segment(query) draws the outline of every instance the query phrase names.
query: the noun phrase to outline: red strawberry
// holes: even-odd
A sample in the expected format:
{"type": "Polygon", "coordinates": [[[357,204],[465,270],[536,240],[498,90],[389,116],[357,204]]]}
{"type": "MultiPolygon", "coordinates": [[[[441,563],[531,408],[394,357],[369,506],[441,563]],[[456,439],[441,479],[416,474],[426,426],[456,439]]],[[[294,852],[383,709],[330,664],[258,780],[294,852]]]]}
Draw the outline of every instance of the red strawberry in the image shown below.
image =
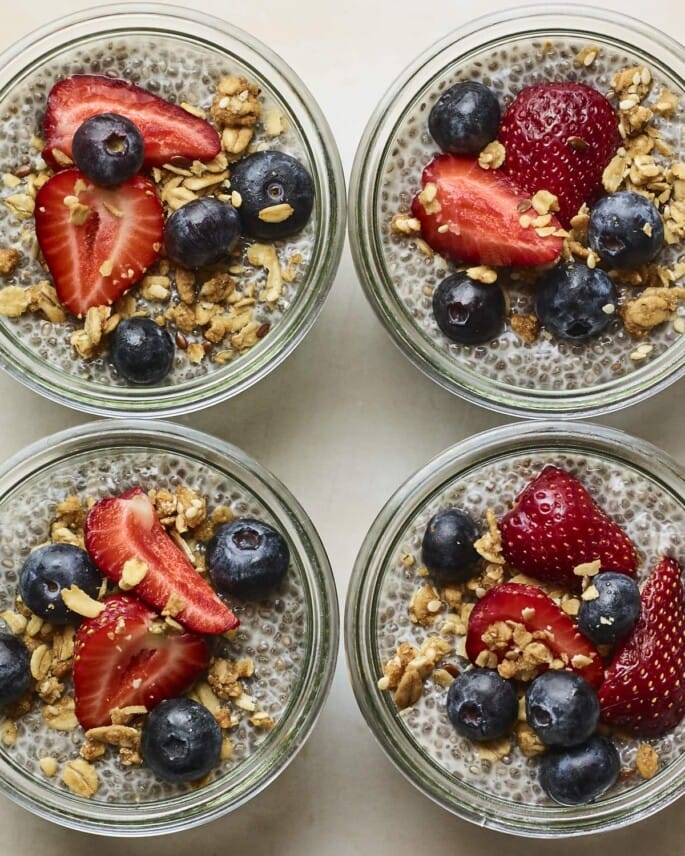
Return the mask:
{"type": "Polygon", "coordinates": [[[609,101],[596,90],[579,82],[540,83],[523,89],[505,112],[498,137],[505,147],[506,155],[502,169],[521,187],[532,194],[540,190],[546,190],[556,195],[559,201],[559,219],[566,228],[583,203],[592,203],[602,189],[601,175],[621,143],[617,117],[609,101]]]}
{"type": "Polygon", "coordinates": [[[117,497],[103,499],[93,506],[86,518],[84,535],[86,548],[95,564],[104,575],[118,584],[121,578],[124,565],[128,560],[137,559],[147,563],[147,571],[141,581],[132,589],[137,596],[159,612],[163,611],[173,596],[181,601],[173,611],[173,617],[189,629],[202,633],[220,633],[238,627],[238,619],[203,579],[166,532],[159,521],[151,501],[141,488],[135,487],[117,497]]]}
{"type": "Polygon", "coordinates": [[[210,124],[179,107],[127,81],[98,75],[78,74],[59,80],[49,92],[43,126],[46,145],[43,152],[44,158],[57,169],[64,166],[64,158],[54,154],[57,150],[71,160],[73,134],[85,120],[97,114],[114,113],[125,116],[137,126],[142,134],[145,147],[144,167],[161,166],[175,156],[204,161],[212,160],[219,152],[221,147],[219,135],[210,124]]]}
{"type": "MultiPolygon", "coordinates": [[[[552,599],[536,586],[513,583],[502,584],[491,589],[477,602],[469,618],[466,642],[466,649],[469,659],[475,663],[480,652],[489,647],[482,638],[487,630],[497,622],[522,624],[530,634],[540,634],[531,641],[543,643],[553,655],[579,674],[591,685],[596,687],[601,684],[604,672],[600,656],[593,644],[582,635],[571,620],[552,599]]],[[[511,638],[495,651],[500,662],[506,654],[518,647],[515,639],[511,638]]]]}
{"type": "MultiPolygon", "coordinates": [[[[530,195],[521,191],[499,170],[484,170],[475,159],[445,154],[437,157],[426,166],[422,176],[423,190],[412,201],[412,214],[420,220],[423,238],[436,252],[459,263],[532,266],[550,263],[560,256],[562,239],[553,235],[541,237],[532,226],[525,228],[520,223],[522,203],[529,205],[530,195]]],[[[560,228],[560,224],[553,217],[550,226],[560,228]]]]}
{"type": "Polygon", "coordinates": [[[209,664],[209,647],[202,637],[190,632],[179,633],[170,629],[159,616],[134,597],[123,594],[112,596],[104,600],[105,609],[97,617],[83,620],[75,636],[73,675],[76,716],[84,729],[109,724],[111,709],[131,705],[143,705],[149,710],[161,701],[178,695],[190,686],[209,664]]]}
{"type": "Polygon", "coordinates": [[[636,550],[628,537],[595,502],[582,484],[570,474],[553,466],[547,466],[520,494],[514,506],[499,522],[504,554],[507,561],[520,571],[541,580],[577,587],[581,579],[572,570],[580,564],[599,560],[603,569],[634,575],[637,564],[636,550]]]}
{"type": "Polygon", "coordinates": [[[674,559],[664,557],[659,562],[645,584],[641,596],[641,614],[631,634],[621,645],[607,671],[606,678],[598,691],[603,722],[626,729],[642,737],[657,737],[674,728],[685,715],[685,594],[679,565],[674,559]]]}
{"type": "Polygon", "coordinates": [[[53,279],[59,299],[74,315],[83,316],[90,307],[111,303],[133,285],[156,259],[161,248],[164,226],[162,208],[153,184],[143,176],[136,176],[118,187],[108,189],[95,186],[77,169],[69,169],[56,174],[41,188],[36,197],[35,220],[37,239],[53,279]]]}

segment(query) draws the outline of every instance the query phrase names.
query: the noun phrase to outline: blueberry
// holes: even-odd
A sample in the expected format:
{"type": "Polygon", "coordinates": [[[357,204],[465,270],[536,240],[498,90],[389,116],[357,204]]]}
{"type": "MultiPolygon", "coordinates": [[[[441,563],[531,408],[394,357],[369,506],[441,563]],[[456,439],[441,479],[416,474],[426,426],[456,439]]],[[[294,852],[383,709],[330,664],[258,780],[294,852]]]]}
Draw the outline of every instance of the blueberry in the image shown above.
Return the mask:
{"type": "Polygon", "coordinates": [[[598,645],[613,644],[632,630],[640,614],[641,606],[640,592],[636,581],[625,574],[608,571],[598,574],[592,582],[600,595],[592,600],[582,600],[577,618],[578,628],[586,637],[598,645]]]}
{"type": "Polygon", "coordinates": [[[174,343],[169,333],[149,318],[133,317],[120,321],[109,338],[111,357],[115,367],[120,375],[128,382],[141,385],[150,385],[158,383],[169,373],[173,364],[175,350],[174,343]]]}
{"type": "Polygon", "coordinates": [[[539,778],[541,786],[551,799],[562,805],[577,805],[593,801],[607,791],[617,780],[621,767],[619,755],[613,743],[603,736],[595,735],[582,744],[569,748],[552,750],[541,757],[539,768],[539,778]]]}
{"type": "Polygon", "coordinates": [[[314,203],[314,189],[311,177],[305,167],[294,157],[278,151],[262,151],[245,157],[232,167],[231,178],[231,189],[239,193],[242,201],[238,209],[244,232],[248,237],[270,241],[289,237],[301,231],[309,219],[314,203]],[[282,213],[288,215],[271,223],[264,211],[275,206],[285,206],[275,212],[278,219],[282,213]]]}
{"type": "Polygon", "coordinates": [[[596,692],[581,676],[573,672],[564,670],[548,670],[534,679],[527,689],[525,699],[527,722],[546,745],[567,747],[580,744],[593,734],[599,719],[600,707],[596,692]]]}
{"type": "Polygon", "coordinates": [[[278,586],[286,574],[290,558],[288,546],[282,535],[269,525],[258,520],[249,518],[240,518],[220,527],[206,546],[206,566],[216,589],[221,592],[245,598],[262,597],[268,590],[278,586]]]}
{"type": "Polygon", "coordinates": [[[422,561],[433,577],[442,582],[464,582],[472,575],[474,564],[478,561],[479,557],[473,546],[480,534],[474,520],[464,511],[457,508],[446,508],[439,511],[429,521],[422,539],[422,561]]]}
{"type": "Polygon", "coordinates": [[[495,670],[474,668],[460,674],[451,684],[447,694],[447,714],[457,732],[461,735],[476,741],[484,741],[498,738],[508,732],[517,720],[518,712],[517,696],[513,684],[500,676],[495,670]]]}
{"type": "Polygon", "coordinates": [[[221,729],[208,709],[190,698],[180,697],[166,700],[157,705],[148,715],[142,730],[140,747],[143,760],[157,776],[166,781],[176,783],[192,782],[204,776],[219,762],[222,742],[221,729]]]}
{"type": "Polygon", "coordinates": [[[213,197],[202,197],[189,202],[173,212],[166,222],[164,229],[164,241],[167,254],[171,260],[182,267],[194,269],[218,263],[228,255],[237,243],[241,233],[241,223],[239,214],[235,208],[213,197]]]}
{"type": "Polygon", "coordinates": [[[24,564],[20,575],[19,586],[19,593],[24,603],[32,612],[53,624],[61,625],[80,617],[67,608],[61,596],[62,590],[75,585],[92,597],[96,597],[102,582],[102,577],[93,564],[87,552],[75,545],[56,543],[40,547],[31,553],[24,564]]]}
{"type": "Polygon", "coordinates": [[[460,155],[476,155],[489,143],[496,138],[500,126],[501,110],[498,100],[494,92],[482,83],[471,81],[457,83],[443,93],[430,111],[428,123],[431,136],[443,151],[460,155]]]}
{"type": "Polygon", "coordinates": [[[535,311],[539,319],[549,332],[561,338],[576,341],[585,340],[602,332],[609,325],[617,300],[617,294],[613,282],[605,272],[597,268],[591,269],[582,264],[567,263],[548,270],[538,282],[535,303],[535,311]]]}
{"type": "Polygon", "coordinates": [[[440,329],[449,339],[462,344],[478,344],[490,341],[500,333],[505,315],[505,299],[502,291],[497,285],[485,284],[469,279],[465,273],[459,272],[448,277],[440,283],[434,291],[432,305],[435,318],[440,329]]]}
{"type": "Polygon", "coordinates": [[[618,269],[633,268],[652,261],[659,252],[664,242],[664,228],[662,219],[655,205],[643,195],[632,191],[622,191],[604,197],[597,202],[591,213],[588,228],[588,242],[590,247],[605,262],[618,269]]]}
{"type": "Polygon", "coordinates": [[[96,184],[107,187],[119,185],[131,178],[142,168],[144,157],[144,142],[141,132],[135,124],[125,117],[114,113],[104,113],[93,116],[82,123],[73,135],[72,152],[74,161],[80,170],[92,181],[96,184]]]}
{"type": "Polygon", "coordinates": [[[30,654],[24,643],[9,633],[0,632],[0,704],[6,704],[15,702],[22,696],[29,687],[31,682],[30,661],[30,654]]]}

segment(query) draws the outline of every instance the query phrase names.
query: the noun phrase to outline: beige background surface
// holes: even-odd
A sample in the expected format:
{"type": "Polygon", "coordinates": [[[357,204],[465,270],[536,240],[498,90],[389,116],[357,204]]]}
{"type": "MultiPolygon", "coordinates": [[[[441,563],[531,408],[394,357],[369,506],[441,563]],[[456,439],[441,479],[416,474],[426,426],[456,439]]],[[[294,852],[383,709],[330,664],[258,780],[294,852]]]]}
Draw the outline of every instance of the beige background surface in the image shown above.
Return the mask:
{"type": "MultiPolygon", "coordinates": [[[[451,396],[414,369],[392,344],[366,304],[346,249],[335,285],[318,323],[298,350],[260,385],[228,403],[180,421],[232,441],[249,452],[285,481],[311,515],[331,556],[342,603],[355,554],[368,527],[386,499],[407,476],[443,448],[475,432],[510,421],[451,396]]],[[[329,701],[310,741],[276,783],[245,807],[204,827],[174,836],[124,842],[67,831],[40,820],[0,797],[0,854],[85,854],[95,847],[101,856],[126,852],[131,856],[199,852],[206,856],[217,854],[431,854],[569,856],[586,852],[617,856],[629,851],[665,856],[685,854],[685,800],[641,825],[604,836],[560,842],[535,842],[501,835],[461,822],[428,801],[395,771],[371,737],[355,705],[342,657],[329,701]]],[[[306,82],[327,115],[337,137],[347,176],[359,136],[379,96],[413,56],[470,16],[517,4],[483,0],[476,6],[456,0],[338,0],[263,0],[242,3],[192,0],[198,13],[220,16],[249,31],[278,51],[306,82]]],[[[0,378],[0,454],[7,456],[31,441],[89,418],[47,402],[1,373],[0,378]]],[[[681,383],[648,402],[603,420],[648,440],[685,462],[685,387],[681,383]]],[[[92,5],[88,0],[35,0],[21,4],[0,0],[0,49],[53,18],[92,5]]],[[[612,0],[607,6],[642,17],[685,43],[685,16],[677,0],[653,0],[649,4],[612,0]]]]}

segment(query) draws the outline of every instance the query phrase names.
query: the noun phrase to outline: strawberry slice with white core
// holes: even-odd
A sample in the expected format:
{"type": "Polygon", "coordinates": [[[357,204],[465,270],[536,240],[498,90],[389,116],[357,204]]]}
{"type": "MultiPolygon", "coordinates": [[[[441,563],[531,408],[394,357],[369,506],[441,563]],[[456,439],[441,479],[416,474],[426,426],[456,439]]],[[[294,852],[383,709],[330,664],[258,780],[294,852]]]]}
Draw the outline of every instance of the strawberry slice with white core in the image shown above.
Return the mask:
{"type": "Polygon", "coordinates": [[[178,632],[169,627],[162,618],[133,596],[122,594],[106,598],[103,602],[105,608],[97,617],[83,620],[75,636],[73,676],[76,715],[84,730],[111,723],[111,711],[115,708],[143,705],[148,711],[163,700],[177,696],[192,685],[209,664],[209,648],[203,637],[191,632],[178,632]]]}
{"type": "Polygon", "coordinates": [[[136,571],[136,580],[144,567],[144,575],[134,584],[128,583],[125,575],[124,582],[139,598],[159,612],[169,615],[189,629],[200,633],[217,634],[236,628],[240,622],[197,571],[161,525],[151,501],[139,486],[118,496],[100,500],[87,514],[84,531],[86,548],[93,561],[102,573],[115,583],[120,584],[128,561],[136,571]]]}

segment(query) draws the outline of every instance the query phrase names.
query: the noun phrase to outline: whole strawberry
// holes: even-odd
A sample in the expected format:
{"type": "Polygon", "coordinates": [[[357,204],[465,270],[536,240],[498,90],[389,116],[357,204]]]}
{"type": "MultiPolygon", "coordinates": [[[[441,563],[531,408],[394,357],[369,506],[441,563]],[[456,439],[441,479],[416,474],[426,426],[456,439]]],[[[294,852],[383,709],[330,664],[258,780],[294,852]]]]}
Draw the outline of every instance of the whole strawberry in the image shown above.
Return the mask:
{"type": "Polygon", "coordinates": [[[577,587],[581,579],[573,573],[577,565],[599,560],[603,569],[634,575],[638,563],[634,546],[628,537],[619,527],[596,503],[582,484],[569,473],[554,466],[547,466],[520,494],[514,506],[499,522],[505,559],[520,571],[543,581],[577,587]]]}
{"type": "Polygon", "coordinates": [[[601,717],[604,722],[628,730],[641,737],[657,737],[673,729],[685,715],[685,594],[679,564],[672,558],[663,557],[659,562],[645,584],[641,598],[641,615],[632,633],[619,648],[599,690],[601,717]]]}
{"type": "Polygon", "coordinates": [[[531,194],[544,189],[557,196],[559,203],[558,218],[566,228],[583,203],[591,203],[600,194],[602,173],[620,145],[617,116],[608,100],[596,90],[579,82],[540,83],[523,89],[509,106],[502,120],[499,137],[506,150],[506,157],[502,169],[521,187],[531,194]]]}

